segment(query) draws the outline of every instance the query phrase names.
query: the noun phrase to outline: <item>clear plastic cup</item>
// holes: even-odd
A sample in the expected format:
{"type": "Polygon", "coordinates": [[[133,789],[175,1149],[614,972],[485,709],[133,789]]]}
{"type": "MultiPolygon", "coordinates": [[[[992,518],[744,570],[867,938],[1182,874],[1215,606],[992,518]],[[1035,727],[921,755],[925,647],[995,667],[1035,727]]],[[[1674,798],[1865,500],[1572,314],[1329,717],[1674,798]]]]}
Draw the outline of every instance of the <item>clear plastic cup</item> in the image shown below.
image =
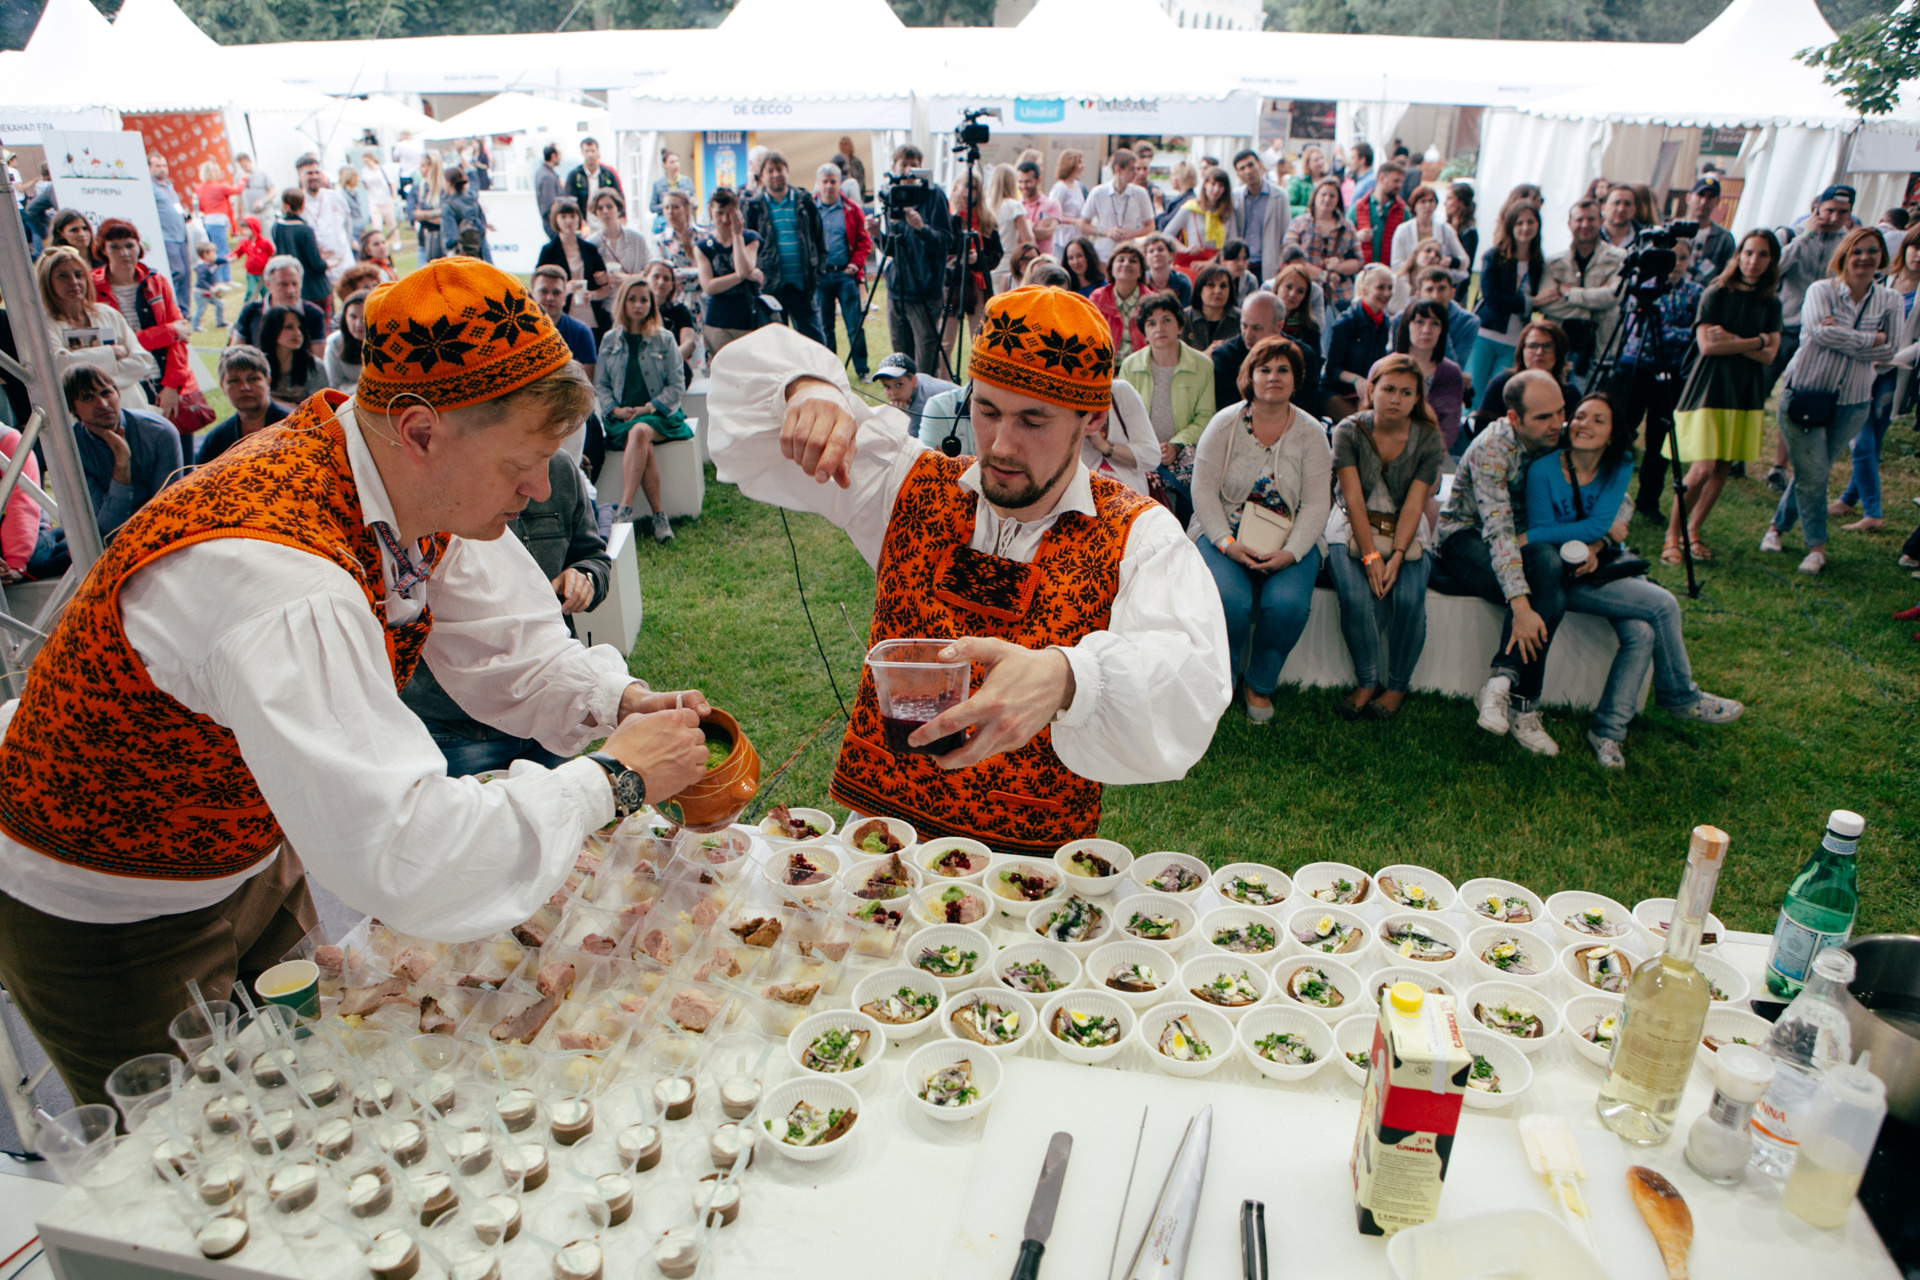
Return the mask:
{"type": "Polygon", "coordinates": [[[893,754],[946,754],[964,745],[965,731],[947,735],[923,746],[910,746],[907,740],[921,725],[966,700],[970,694],[971,664],[962,660],[942,660],[939,656],[953,641],[934,639],[900,639],[881,642],[870,649],[866,661],[873,678],[886,746],[893,754]]]}
{"type": "Polygon", "coordinates": [[[133,1133],[152,1109],[170,1098],[172,1087],[172,1067],[180,1061],[174,1054],[156,1053],[139,1056],[121,1064],[106,1078],[105,1089],[124,1119],[126,1132],[133,1133]]]}
{"type": "Polygon", "coordinates": [[[240,1065],[241,1052],[230,1043],[234,1025],[231,1006],[221,1004],[209,1006],[205,1014],[197,1003],[185,1009],[173,1019],[169,1026],[169,1033],[189,1067],[202,1082],[212,1083],[218,1080],[218,1055],[210,1053],[216,1040],[224,1035],[229,1041],[224,1063],[229,1071],[237,1071],[240,1065]]]}
{"type": "Polygon", "coordinates": [[[44,1123],[35,1137],[35,1149],[49,1161],[61,1183],[71,1184],[82,1167],[115,1137],[119,1117],[114,1107],[103,1104],[90,1104],[61,1113],[44,1123]]]}

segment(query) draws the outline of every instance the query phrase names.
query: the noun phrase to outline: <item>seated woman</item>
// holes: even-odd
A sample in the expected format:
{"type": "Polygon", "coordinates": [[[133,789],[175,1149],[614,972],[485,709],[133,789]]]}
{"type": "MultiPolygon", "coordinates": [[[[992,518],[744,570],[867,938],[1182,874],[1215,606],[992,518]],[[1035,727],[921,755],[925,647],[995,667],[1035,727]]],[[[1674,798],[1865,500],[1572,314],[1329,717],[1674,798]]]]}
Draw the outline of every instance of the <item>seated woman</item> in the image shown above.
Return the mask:
{"type": "Polygon", "coordinates": [[[1390,719],[1404,702],[1426,638],[1426,591],[1433,558],[1424,552],[1431,539],[1423,509],[1437,483],[1445,446],[1426,397],[1426,378],[1413,356],[1395,353],[1382,359],[1371,372],[1371,407],[1346,418],[1333,429],[1333,454],[1337,507],[1327,523],[1328,563],[1340,601],[1340,623],[1355,667],[1357,689],[1338,706],[1343,719],[1390,719]],[[1388,628],[1385,682],[1381,680],[1380,627],[1388,628]]]}
{"type": "Polygon", "coordinates": [[[1324,554],[1324,530],[1330,506],[1331,455],[1321,423],[1291,401],[1305,369],[1299,348],[1285,337],[1273,336],[1254,344],[1239,374],[1243,401],[1216,413],[1202,435],[1196,454],[1192,490],[1195,511],[1190,531],[1221,592],[1236,679],[1243,681],[1248,719],[1258,725],[1274,718],[1272,695],[1285,661],[1304,630],[1311,609],[1314,583],[1324,554]],[[1241,535],[1257,525],[1263,531],[1253,541],[1263,554],[1250,552],[1241,535]],[[1264,550],[1277,531],[1281,545],[1264,550]]]}
{"type": "Polygon", "coordinates": [[[1273,291],[1278,299],[1283,313],[1282,333],[1300,347],[1306,370],[1301,393],[1297,398],[1303,407],[1313,407],[1320,379],[1322,345],[1327,326],[1327,317],[1321,290],[1315,288],[1304,267],[1297,263],[1289,263],[1281,268],[1274,281],[1273,291]]]}
{"type": "Polygon", "coordinates": [[[698,321],[683,303],[675,270],[666,261],[654,260],[648,263],[644,273],[658,307],[663,327],[674,340],[682,358],[683,374],[690,384],[693,371],[692,362],[700,344],[700,329],[698,321]]]}
{"type": "Polygon", "coordinates": [[[1072,291],[1089,298],[1095,291],[1106,283],[1106,276],[1093,241],[1085,236],[1065,242],[1060,258],[1061,264],[1068,272],[1072,281],[1070,287],[1072,291]]]}
{"type": "Polygon", "coordinates": [[[370,264],[376,269],[383,284],[398,281],[398,273],[391,259],[389,242],[384,232],[378,228],[371,227],[359,237],[358,243],[361,263],[370,264]]]}
{"type": "Polygon", "coordinates": [[[1376,263],[1363,268],[1356,279],[1355,304],[1335,322],[1327,339],[1325,364],[1321,372],[1320,391],[1324,402],[1321,413],[1330,418],[1342,418],[1369,406],[1370,384],[1367,379],[1375,362],[1392,350],[1392,331],[1387,318],[1393,278],[1388,268],[1376,263]]]}
{"type": "Polygon", "coordinates": [[[1390,302],[1390,313],[1397,315],[1413,300],[1418,289],[1418,282],[1428,269],[1436,267],[1445,268],[1445,254],[1438,240],[1426,240],[1420,242],[1393,267],[1393,289],[1390,302]]]}
{"type": "Polygon", "coordinates": [[[643,491],[652,511],[653,536],[662,545],[674,537],[662,505],[659,470],[653,447],[656,441],[688,440],[693,434],[680,408],[685,385],[679,348],[663,325],[654,293],[644,276],[626,277],[615,294],[615,322],[600,345],[594,373],[596,399],[609,453],[624,449],[620,502],[614,510],[614,521],[632,521],[635,491],[643,491]]]}
{"type": "Polygon", "coordinates": [[[1198,269],[1195,279],[1193,304],[1187,308],[1182,341],[1204,354],[1210,355],[1215,347],[1238,336],[1240,329],[1240,315],[1233,278],[1224,265],[1210,261],[1198,269]]]}
{"type": "Polygon", "coordinates": [[[1446,356],[1448,312],[1444,304],[1428,300],[1415,303],[1401,314],[1395,328],[1394,352],[1412,357],[1423,378],[1426,403],[1449,451],[1460,437],[1460,423],[1465,391],[1463,374],[1458,364],[1446,356]]]}
{"type": "Polygon", "coordinates": [[[1164,291],[1150,294],[1140,306],[1139,321],[1147,342],[1119,364],[1120,380],[1129,384],[1147,405],[1159,453],[1144,469],[1156,471],[1172,500],[1174,512],[1183,522],[1191,516],[1192,506],[1190,492],[1193,448],[1215,410],[1215,375],[1212,361],[1180,340],[1184,313],[1174,293],[1164,291]]]}
{"type": "Polygon", "coordinates": [[[314,359],[304,333],[302,312],[293,308],[269,307],[260,323],[258,333],[261,351],[266,357],[271,370],[270,391],[272,398],[288,406],[298,405],[314,393],[329,386],[322,362],[314,359]]]}
{"type": "MultiPolygon", "coordinates": [[[[1581,396],[1568,380],[1567,371],[1569,346],[1565,332],[1555,320],[1543,318],[1532,321],[1523,328],[1519,336],[1520,368],[1541,370],[1550,374],[1561,384],[1564,400],[1570,410],[1579,403],[1581,396]]],[[[1508,369],[1495,376],[1482,397],[1473,417],[1472,435],[1476,435],[1490,423],[1506,416],[1504,394],[1507,383],[1517,370],[1508,369]]]]}
{"type": "Polygon", "coordinates": [[[1682,634],[1680,609],[1671,592],[1637,574],[1614,575],[1611,564],[1628,529],[1634,502],[1628,494],[1633,429],[1616,416],[1609,396],[1595,391],[1579,401],[1568,429],[1566,448],[1537,459],[1526,473],[1528,540],[1549,545],[1586,544],[1584,561],[1567,570],[1566,605],[1568,610],[1606,617],[1620,641],[1587,736],[1602,768],[1625,768],[1622,744],[1651,664],[1655,703],[1671,715],[1708,724],[1727,724],[1743,714],[1743,704],[1704,692],[1694,681],[1682,634]]]}
{"type": "Polygon", "coordinates": [[[1147,262],[1147,269],[1143,285],[1150,293],[1170,289],[1178,295],[1182,308],[1192,303],[1193,283],[1190,277],[1175,266],[1176,248],[1173,241],[1163,233],[1156,231],[1140,239],[1139,244],[1147,262]]]}
{"type": "Polygon", "coordinates": [[[346,297],[341,306],[341,325],[328,338],[324,354],[324,371],[327,385],[335,390],[353,394],[361,374],[364,341],[366,333],[365,304],[371,290],[361,290],[346,297]]]}
{"type": "Polygon", "coordinates": [[[1146,345],[1141,327],[1141,308],[1149,294],[1144,284],[1147,266],[1143,252],[1133,244],[1122,244],[1114,250],[1107,263],[1109,282],[1093,291],[1089,299],[1107,320],[1112,336],[1114,361],[1117,366],[1136,350],[1146,345]]]}
{"type": "Polygon", "coordinates": [[[1190,262],[1204,262],[1216,256],[1231,233],[1232,213],[1232,182],[1224,169],[1210,165],[1197,195],[1181,204],[1162,230],[1180,246],[1190,262]]]}

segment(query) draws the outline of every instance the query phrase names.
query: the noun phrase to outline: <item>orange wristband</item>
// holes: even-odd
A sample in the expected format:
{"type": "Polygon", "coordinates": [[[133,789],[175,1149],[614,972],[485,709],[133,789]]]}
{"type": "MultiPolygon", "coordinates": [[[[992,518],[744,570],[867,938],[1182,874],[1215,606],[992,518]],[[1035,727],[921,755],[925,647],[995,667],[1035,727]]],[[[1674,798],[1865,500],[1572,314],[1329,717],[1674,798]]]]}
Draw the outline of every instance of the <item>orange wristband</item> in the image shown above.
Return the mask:
{"type": "Polygon", "coordinates": [[[1371,551],[1361,558],[1364,565],[1371,565],[1372,563],[1381,562],[1382,558],[1377,551],[1371,551]]]}

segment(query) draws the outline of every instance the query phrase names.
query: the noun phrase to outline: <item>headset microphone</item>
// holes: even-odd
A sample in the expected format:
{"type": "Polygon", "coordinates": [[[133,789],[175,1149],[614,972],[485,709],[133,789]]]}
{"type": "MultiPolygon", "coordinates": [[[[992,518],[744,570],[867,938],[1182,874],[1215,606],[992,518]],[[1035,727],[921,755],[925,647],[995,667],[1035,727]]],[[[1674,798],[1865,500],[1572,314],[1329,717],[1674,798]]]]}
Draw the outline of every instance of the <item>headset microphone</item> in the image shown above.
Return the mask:
{"type": "Polygon", "coordinates": [[[958,432],[958,423],[962,417],[970,418],[971,385],[969,385],[960,404],[956,408],[955,415],[950,421],[948,430],[940,445],[941,452],[950,459],[961,455],[963,448],[958,432]]]}

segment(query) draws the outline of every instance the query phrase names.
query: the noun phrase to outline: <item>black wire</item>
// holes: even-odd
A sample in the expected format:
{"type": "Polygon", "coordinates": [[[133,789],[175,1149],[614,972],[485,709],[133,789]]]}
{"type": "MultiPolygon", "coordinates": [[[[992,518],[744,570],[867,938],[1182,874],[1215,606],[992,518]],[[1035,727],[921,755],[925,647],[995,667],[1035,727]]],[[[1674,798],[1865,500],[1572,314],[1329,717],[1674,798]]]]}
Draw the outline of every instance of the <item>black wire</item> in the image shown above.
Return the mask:
{"type": "Polygon", "coordinates": [[[804,588],[797,551],[797,546],[792,537],[785,508],[780,508],[783,530],[786,535],[792,556],[796,585],[801,603],[825,670],[842,713],[851,722],[851,716],[834,676],[831,664],[811,615],[804,588]]]}
{"type": "Polygon", "coordinates": [[[7,1280],[15,1280],[44,1255],[44,1247],[35,1252],[31,1257],[8,1275],[7,1280]]]}

